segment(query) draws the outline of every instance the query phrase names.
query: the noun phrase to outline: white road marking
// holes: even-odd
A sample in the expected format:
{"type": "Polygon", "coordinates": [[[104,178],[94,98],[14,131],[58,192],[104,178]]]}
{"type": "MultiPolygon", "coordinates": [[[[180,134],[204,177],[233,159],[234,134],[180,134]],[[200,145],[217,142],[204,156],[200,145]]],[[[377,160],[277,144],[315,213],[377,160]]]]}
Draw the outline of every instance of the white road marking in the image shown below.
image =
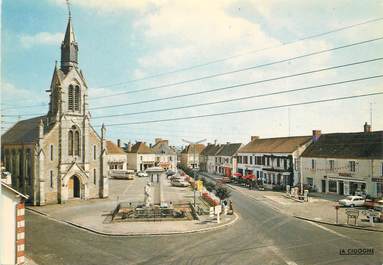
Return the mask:
{"type": "Polygon", "coordinates": [[[322,229],[326,231],[334,234],[340,237],[350,239],[349,237],[335,231],[331,229],[325,227],[321,225],[311,221],[305,221],[307,222],[322,229]]]}
{"type": "Polygon", "coordinates": [[[272,245],[272,246],[267,247],[270,249],[280,258],[288,265],[297,265],[297,263],[291,260],[287,257],[276,247],[272,245]]]}

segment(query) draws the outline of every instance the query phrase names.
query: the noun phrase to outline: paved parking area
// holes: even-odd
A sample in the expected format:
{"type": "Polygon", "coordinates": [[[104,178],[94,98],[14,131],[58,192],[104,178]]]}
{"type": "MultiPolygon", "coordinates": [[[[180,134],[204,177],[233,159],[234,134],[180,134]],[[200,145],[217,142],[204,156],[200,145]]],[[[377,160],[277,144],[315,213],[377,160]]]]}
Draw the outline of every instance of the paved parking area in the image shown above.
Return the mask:
{"type": "MultiPolygon", "coordinates": [[[[109,197],[104,199],[78,200],[71,200],[64,204],[57,204],[53,205],[29,207],[30,209],[44,214],[55,219],[75,224],[82,227],[102,233],[124,235],[147,234],[180,233],[213,228],[217,227],[218,225],[215,219],[204,216],[201,220],[181,221],[161,221],[151,222],[103,223],[106,218],[115,208],[121,202],[138,202],[143,203],[144,199],[144,187],[148,181],[147,177],[137,178],[133,180],[117,180],[113,179],[109,180],[109,197]]],[[[189,188],[172,187],[169,180],[163,175],[163,184],[164,200],[168,202],[172,201],[175,205],[178,202],[188,202],[193,200],[193,191],[189,188]]],[[[220,225],[225,225],[235,220],[235,216],[224,216],[220,225]]]]}

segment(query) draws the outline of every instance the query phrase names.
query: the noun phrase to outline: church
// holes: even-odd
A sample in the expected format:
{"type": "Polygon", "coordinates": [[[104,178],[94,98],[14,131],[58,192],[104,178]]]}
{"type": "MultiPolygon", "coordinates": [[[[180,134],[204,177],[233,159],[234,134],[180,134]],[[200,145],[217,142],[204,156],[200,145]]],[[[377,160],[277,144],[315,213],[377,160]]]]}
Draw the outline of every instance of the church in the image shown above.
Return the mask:
{"type": "Polygon", "coordinates": [[[88,87],[83,74],[78,65],[78,48],[70,13],[64,39],[61,45],[61,66],[55,65],[49,91],[50,96],[49,109],[46,115],[25,120],[19,121],[1,136],[2,166],[12,174],[12,186],[21,193],[29,195],[29,203],[35,205],[63,203],[71,199],[79,199],[102,198],[108,197],[108,176],[106,152],[106,141],[105,136],[106,130],[103,125],[99,133],[91,126],[88,102],[88,87]]]}

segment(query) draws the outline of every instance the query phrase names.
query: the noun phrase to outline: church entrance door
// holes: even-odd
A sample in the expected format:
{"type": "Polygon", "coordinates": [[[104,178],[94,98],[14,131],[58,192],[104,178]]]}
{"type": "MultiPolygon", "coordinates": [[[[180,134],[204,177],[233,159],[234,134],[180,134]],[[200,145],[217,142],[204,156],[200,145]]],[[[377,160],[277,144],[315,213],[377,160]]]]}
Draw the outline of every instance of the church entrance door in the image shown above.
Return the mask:
{"type": "Polygon", "coordinates": [[[80,181],[78,177],[74,175],[74,176],[71,177],[68,182],[68,197],[71,198],[80,198],[80,195],[81,185],[80,181]]]}

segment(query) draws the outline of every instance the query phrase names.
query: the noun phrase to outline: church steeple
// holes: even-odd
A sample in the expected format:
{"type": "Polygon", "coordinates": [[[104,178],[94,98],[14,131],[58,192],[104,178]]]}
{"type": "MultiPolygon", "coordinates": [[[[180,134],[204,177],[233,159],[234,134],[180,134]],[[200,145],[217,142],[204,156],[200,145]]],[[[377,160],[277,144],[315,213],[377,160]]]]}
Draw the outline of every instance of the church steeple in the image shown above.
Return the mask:
{"type": "Polygon", "coordinates": [[[72,23],[71,13],[68,5],[69,14],[69,17],[65,35],[64,39],[61,46],[61,70],[65,73],[69,72],[70,68],[77,67],[78,63],[78,45],[76,41],[72,23]]]}

